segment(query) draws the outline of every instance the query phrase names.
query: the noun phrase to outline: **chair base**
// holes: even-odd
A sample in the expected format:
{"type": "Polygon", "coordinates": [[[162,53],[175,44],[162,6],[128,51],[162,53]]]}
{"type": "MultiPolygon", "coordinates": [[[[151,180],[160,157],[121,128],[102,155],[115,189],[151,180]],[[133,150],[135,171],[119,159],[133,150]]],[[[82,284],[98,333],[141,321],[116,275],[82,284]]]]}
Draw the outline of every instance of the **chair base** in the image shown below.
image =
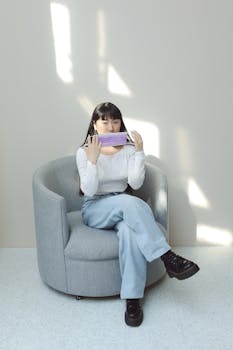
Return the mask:
{"type": "MultiPolygon", "coordinates": [[[[108,297],[120,295],[121,283],[121,279],[118,258],[113,260],[97,261],[82,261],[74,260],[66,261],[67,284],[67,288],[61,288],[51,284],[46,280],[42,278],[47,285],[58,291],[75,296],[78,301],[86,297],[108,297]]],[[[147,276],[146,287],[148,287],[155,283],[165,275],[166,271],[163,262],[159,258],[147,264],[147,276]]]]}

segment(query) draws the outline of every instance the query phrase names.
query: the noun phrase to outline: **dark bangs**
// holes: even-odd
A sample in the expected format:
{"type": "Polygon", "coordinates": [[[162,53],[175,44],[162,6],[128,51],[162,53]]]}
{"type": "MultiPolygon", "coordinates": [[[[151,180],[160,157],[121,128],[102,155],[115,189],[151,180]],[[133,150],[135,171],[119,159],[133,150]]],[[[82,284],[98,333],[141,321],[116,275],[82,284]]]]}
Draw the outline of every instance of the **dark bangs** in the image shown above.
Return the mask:
{"type": "Polygon", "coordinates": [[[99,119],[105,120],[109,119],[113,119],[114,120],[118,119],[122,120],[122,116],[120,111],[117,106],[109,102],[105,102],[98,105],[96,107],[93,113],[93,119],[95,122],[99,119]]]}

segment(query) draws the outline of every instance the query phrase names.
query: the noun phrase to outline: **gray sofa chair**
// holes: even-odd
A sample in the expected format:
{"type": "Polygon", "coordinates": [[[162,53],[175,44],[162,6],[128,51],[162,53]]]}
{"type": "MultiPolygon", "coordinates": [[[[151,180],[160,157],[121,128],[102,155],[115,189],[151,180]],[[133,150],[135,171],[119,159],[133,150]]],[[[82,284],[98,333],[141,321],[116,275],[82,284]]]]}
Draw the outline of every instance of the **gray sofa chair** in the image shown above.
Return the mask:
{"type": "MultiPolygon", "coordinates": [[[[83,224],[81,213],[82,196],[79,195],[79,178],[76,166],[75,157],[73,155],[51,161],[37,169],[33,176],[33,195],[38,266],[41,278],[49,286],[59,291],[76,296],[99,297],[116,295],[120,294],[121,279],[118,256],[118,239],[114,230],[92,229],[83,224]]],[[[166,177],[158,167],[150,160],[146,160],[146,175],[144,184],[135,194],[146,201],[152,208],[156,220],[168,239],[167,181],[166,177]]],[[[165,268],[160,258],[148,263],[146,287],[153,284],[165,274],[165,268]]]]}

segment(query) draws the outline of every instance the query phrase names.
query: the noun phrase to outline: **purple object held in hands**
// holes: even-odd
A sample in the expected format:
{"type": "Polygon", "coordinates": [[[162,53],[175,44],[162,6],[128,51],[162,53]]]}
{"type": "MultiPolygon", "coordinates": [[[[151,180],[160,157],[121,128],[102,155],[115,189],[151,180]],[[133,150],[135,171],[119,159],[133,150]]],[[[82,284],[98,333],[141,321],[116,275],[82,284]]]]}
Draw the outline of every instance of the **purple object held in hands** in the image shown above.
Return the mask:
{"type": "Polygon", "coordinates": [[[113,146],[125,145],[127,142],[127,132],[114,132],[116,133],[112,133],[98,134],[99,141],[101,142],[102,147],[113,146]]]}

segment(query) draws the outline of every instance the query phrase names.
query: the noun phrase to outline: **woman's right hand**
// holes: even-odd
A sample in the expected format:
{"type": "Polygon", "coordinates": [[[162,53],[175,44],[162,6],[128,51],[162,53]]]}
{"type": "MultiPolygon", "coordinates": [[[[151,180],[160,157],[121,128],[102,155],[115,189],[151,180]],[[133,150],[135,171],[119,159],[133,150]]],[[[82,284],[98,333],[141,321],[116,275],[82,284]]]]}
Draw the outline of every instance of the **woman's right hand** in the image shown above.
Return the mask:
{"type": "Polygon", "coordinates": [[[100,154],[101,147],[101,143],[99,142],[98,135],[89,136],[91,135],[89,135],[87,139],[87,147],[86,151],[87,157],[90,162],[94,164],[96,164],[97,161],[100,154]]]}

